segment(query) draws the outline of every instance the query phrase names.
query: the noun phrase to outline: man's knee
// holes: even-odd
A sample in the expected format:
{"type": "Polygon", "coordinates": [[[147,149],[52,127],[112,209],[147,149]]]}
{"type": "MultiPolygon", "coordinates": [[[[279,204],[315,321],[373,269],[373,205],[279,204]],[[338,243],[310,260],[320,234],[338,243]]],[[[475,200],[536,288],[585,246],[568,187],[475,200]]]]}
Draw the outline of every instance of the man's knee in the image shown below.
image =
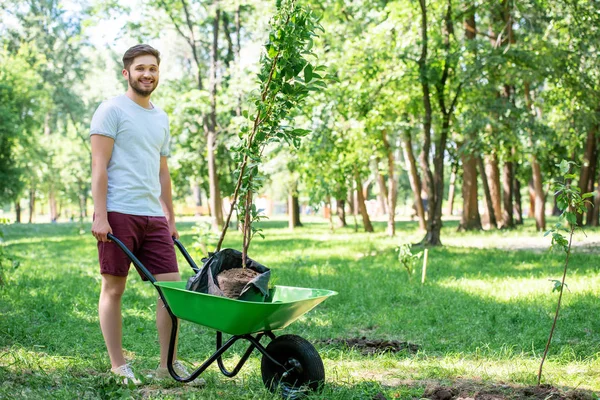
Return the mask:
{"type": "Polygon", "coordinates": [[[126,285],[126,277],[122,277],[104,274],[102,275],[102,279],[101,296],[108,296],[112,298],[119,298],[123,295],[126,285]]]}

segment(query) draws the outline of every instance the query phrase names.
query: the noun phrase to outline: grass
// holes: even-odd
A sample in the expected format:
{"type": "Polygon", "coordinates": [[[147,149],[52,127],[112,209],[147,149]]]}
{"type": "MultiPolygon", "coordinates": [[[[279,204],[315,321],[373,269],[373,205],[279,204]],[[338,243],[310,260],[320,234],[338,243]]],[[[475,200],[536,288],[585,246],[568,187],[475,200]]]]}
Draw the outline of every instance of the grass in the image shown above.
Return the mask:
{"type": "MultiPolygon", "coordinates": [[[[550,327],[557,298],[548,279],[559,279],[565,256],[547,251],[498,249],[493,245],[539,243],[541,235],[535,231],[532,221],[514,231],[456,233],[456,222],[446,222],[442,236],[445,247],[430,249],[426,283],[420,284],[420,266],[411,280],[398,263],[394,249],[398,244],[416,242],[421,236],[414,222],[398,222],[396,239],[385,237],[385,223],[375,223],[376,234],[355,233],[352,228],[329,231],[328,223],[316,220],[291,233],[283,220],[262,223],[266,239],[253,241],[250,256],[273,269],[274,284],[332,289],[340,292],[283,331],[300,335],[315,344],[325,364],[327,383],[322,392],[309,398],[344,399],[370,399],[380,392],[388,398],[419,398],[432,382],[451,385],[466,381],[487,384],[534,385],[538,366],[550,327]],[[362,355],[358,350],[319,343],[321,339],[361,337],[407,341],[419,345],[418,353],[362,355]]],[[[128,388],[113,384],[107,372],[110,367],[98,323],[97,306],[100,284],[95,244],[87,224],[8,225],[4,230],[7,248],[22,263],[18,269],[5,271],[6,285],[0,289],[0,398],[133,398],[262,399],[277,398],[264,389],[260,376],[260,357],[253,356],[235,379],[222,376],[215,364],[202,375],[209,383],[201,390],[171,382],[128,388]]],[[[573,250],[562,312],[542,380],[563,390],[583,389],[600,394],[600,265],[597,255],[587,247],[573,250]]],[[[135,370],[148,371],[158,366],[158,348],[154,319],[155,290],[132,270],[123,302],[124,346],[135,370]]],[[[182,322],[179,352],[184,361],[200,364],[214,352],[214,332],[203,326],[182,322]]],[[[183,243],[190,249],[193,239],[193,222],[179,223],[183,243]]],[[[226,365],[233,365],[246,348],[238,344],[227,354],[226,365]]],[[[229,233],[225,246],[240,248],[241,237],[235,232],[229,233]]],[[[600,230],[592,230],[574,240],[600,241],[600,230]]],[[[193,274],[182,259],[179,267],[185,279],[193,274]]]]}

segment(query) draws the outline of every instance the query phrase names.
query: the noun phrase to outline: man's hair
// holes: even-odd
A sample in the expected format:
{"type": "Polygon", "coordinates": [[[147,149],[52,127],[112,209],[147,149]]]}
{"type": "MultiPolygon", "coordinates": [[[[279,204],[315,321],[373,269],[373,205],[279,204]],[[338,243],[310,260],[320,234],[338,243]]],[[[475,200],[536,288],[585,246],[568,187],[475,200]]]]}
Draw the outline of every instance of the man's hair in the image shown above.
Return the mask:
{"type": "Polygon", "coordinates": [[[160,65],[160,52],[149,45],[145,44],[138,44],[128,49],[125,53],[122,60],[124,69],[128,70],[136,57],[144,55],[151,55],[156,57],[158,65],[160,65]]]}

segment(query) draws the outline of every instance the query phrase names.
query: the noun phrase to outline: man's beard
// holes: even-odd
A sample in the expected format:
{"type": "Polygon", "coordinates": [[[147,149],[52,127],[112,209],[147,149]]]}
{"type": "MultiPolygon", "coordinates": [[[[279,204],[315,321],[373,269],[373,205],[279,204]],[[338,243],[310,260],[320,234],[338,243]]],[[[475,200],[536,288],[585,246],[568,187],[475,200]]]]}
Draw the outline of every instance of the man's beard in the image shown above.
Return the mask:
{"type": "Polygon", "coordinates": [[[141,96],[146,97],[150,96],[151,93],[156,89],[157,85],[156,79],[154,82],[154,86],[152,88],[148,89],[143,89],[139,86],[139,82],[136,80],[134,80],[130,75],[129,80],[130,85],[134,92],[141,96]]]}

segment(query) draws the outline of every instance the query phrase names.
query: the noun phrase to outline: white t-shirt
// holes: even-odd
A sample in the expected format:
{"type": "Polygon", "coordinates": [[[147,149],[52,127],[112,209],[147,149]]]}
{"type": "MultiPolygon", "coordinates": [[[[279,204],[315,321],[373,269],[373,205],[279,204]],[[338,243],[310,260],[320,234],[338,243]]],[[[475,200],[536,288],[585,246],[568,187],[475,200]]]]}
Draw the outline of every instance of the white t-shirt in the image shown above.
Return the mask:
{"type": "Polygon", "coordinates": [[[90,136],[96,134],[106,136],[114,139],[113,152],[108,164],[108,178],[107,211],[134,215],[153,216],[165,216],[159,200],[161,188],[159,177],[160,163],[160,156],[170,156],[169,146],[170,136],[168,117],[164,111],[155,106],[151,109],[147,109],[139,105],[125,95],[107,100],[100,104],[91,121],[90,136]]]}

